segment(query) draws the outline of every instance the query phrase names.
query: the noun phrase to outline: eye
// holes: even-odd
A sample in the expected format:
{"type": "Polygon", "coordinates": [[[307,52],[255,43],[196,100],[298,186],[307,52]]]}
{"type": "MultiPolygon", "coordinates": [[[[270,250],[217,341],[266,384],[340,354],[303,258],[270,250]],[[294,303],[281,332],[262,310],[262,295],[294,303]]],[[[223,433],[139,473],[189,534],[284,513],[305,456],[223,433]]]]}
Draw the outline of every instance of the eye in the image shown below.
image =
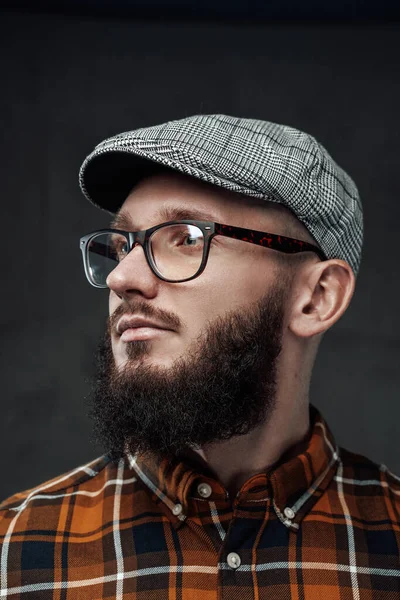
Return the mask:
{"type": "Polygon", "coordinates": [[[198,237],[192,237],[188,235],[182,235],[181,237],[183,241],[182,244],[182,245],[187,246],[192,246],[196,245],[199,241],[198,237]]]}
{"type": "Polygon", "coordinates": [[[119,262],[120,261],[124,258],[125,258],[128,253],[128,245],[125,241],[125,243],[118,244],[116,252],[118,257],[119,262]]]}
{"type": "Polygon", "coordinates": [[[111,248],[111,253],[116,259],[119,263],[123,258],[125,258],[129,251],[128,244],[126,238],[122,237],[116,237],[111,240],[110,244],[111,248]]]}

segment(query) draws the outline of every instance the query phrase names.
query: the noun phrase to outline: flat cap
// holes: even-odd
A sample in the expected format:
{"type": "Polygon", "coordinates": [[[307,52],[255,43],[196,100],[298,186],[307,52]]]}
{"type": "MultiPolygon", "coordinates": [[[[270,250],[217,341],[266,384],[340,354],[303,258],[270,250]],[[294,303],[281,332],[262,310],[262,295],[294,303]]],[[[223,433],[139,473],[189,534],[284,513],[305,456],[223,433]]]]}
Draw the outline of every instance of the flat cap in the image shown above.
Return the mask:
{"type": "Polygon", "coordinates": [[[327,258],[340,258],[349,263],[357,276],[360,264],[363,236],[363,220],[362,207],[357,188],[350,176],[335,162],[325,149],[314,137],[295,128],[266,121],[215,114],[211,115],[199,115],[118,134],[101,142],[87,157],[80,168],[79,181],[83,194],[95,205],[112,213],[116,213],[132,189],[141,179],[157,171],[160,166],[169,168],[218,186],[253,197],[282,204],[289,208],[305,226],[322,250],[327,258]]]}

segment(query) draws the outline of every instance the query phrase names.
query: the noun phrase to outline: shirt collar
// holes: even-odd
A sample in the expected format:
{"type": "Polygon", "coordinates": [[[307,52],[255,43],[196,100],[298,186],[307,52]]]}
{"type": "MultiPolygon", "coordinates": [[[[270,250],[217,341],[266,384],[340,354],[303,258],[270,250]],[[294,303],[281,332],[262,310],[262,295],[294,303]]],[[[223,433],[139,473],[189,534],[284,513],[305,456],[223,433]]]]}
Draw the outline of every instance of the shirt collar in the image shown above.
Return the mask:
{"type": "MultiPolygon", "coordinates": [[[[336,471],[339,459],[339,449],[326,422],[316,407],[310,404],[310,433],[302,448],[297,455],[287,453],[276,464],[265,471],[249,478],[242,487],[239,493],[240,502],[261,500],[267,496],[272,496],[272,503],[278,517],[283,524],[294,531],[299,530],[299,524],[328,486],[336,471]],[[291,457],[285,460],[287,454],[291,457]]],[[[170,462],[166,459],[160,460],[147,456],[134,456],[127,454],[128,462],[143,482],[155,496],[156,501],[164,505],[167,515],[177,527],[189,516],[191,498],[196,495],[199,484],[208,484],[212,491],[208,499],[213,501],[226,500],[227,496],[226,490],[214,477],[206,466],[202,467],[197,463],[190,464],[177,458],[170,462]]]]}

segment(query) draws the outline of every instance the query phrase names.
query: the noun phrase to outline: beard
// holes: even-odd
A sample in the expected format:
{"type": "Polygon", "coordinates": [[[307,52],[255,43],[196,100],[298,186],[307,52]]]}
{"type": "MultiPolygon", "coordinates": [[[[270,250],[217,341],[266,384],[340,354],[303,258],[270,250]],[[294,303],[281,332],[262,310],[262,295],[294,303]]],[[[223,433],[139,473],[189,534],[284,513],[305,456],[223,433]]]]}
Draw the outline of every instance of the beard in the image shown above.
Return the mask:
{"type": "Polygon", "coordinates": [[[123,314],[139,313],[152,316],[147,307],[119,307],[109,319],[107,331],[99,346],[97,357],[97,371],[90,396],[91,416],[94,422],[94,439],[114,461],[128,453],[150,455],[159,460],[167,459],[171,461],[186,451],[225,441],[237,436],[243,436],[269,420],[276,407],[277,367],[282,345],[284,310],[288,285],[281,281],[281,286],[273,286],[272,291],[250,307],[218,317],[210,323],[191,345],[184,356],[177,359],[167,368],[146,363],[152,341],[135,341],[127,344],[127,361],[121,369],[116,369],[112,349],[111,336],[112,324],[123,314]]]}

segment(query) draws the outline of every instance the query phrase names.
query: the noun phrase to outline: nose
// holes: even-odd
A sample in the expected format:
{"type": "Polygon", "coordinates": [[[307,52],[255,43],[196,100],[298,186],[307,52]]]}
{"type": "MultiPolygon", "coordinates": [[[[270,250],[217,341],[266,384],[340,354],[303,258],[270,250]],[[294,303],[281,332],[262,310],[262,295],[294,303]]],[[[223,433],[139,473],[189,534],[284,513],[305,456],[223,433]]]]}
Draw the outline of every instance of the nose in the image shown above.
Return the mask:
{"type": "Polygon", "coordinates": [[[132,294],[139,293],[147,297],[154,297],[157,291],[158,285],[160,281],[152,271],[148,263],[142,246],[137,241],[133,248],[127,255],[108,276],[106,282],[108,287],[120,297],[126,297],[132,294]]]}

